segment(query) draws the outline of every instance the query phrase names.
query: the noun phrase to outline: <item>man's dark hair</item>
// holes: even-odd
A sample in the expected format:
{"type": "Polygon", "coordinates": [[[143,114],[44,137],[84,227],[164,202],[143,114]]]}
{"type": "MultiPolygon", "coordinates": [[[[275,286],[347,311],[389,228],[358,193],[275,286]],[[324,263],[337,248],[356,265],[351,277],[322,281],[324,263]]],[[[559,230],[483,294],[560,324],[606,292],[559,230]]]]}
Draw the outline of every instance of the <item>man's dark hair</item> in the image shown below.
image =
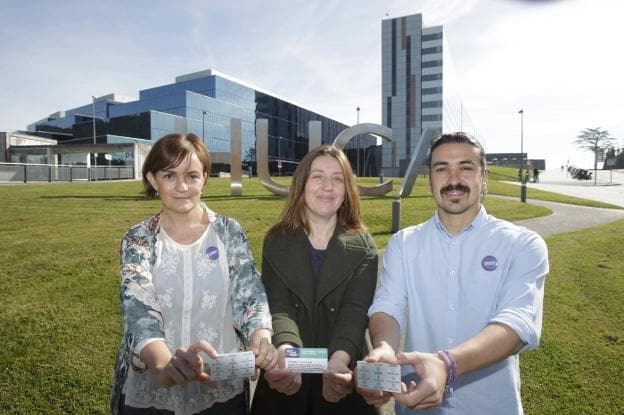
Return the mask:
{"type": "Polygon", "coordinates": [[[485,151],[483,147],[476,138],[464,132],[455,132],[443,134],[433,140],[432,141],[430,146],[428,160],[429,167],[431,170],[431,156],[434,150],[441,145],[449,143],[462,143],[471,145],[475,147],[479,150],[480,162],[483,171],[487,171],[487,165],[485,151]]]}

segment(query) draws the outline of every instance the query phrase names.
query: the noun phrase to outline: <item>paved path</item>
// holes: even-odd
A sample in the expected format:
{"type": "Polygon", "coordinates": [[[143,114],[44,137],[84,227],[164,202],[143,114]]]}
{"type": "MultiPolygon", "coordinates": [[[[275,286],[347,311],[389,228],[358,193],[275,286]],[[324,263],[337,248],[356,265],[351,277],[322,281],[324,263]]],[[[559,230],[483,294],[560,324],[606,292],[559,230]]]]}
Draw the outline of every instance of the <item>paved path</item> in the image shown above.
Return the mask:
{"type": "Polygon", "coordinates": [[[624,219],[624,210],[587,207],[529,199],[527,203],[546,207],[553,212],[551,215],[513,222],[539,233],[543,238],[553,234],[572,231],[616,221],[620,219],[624,219]]]}
{"type": "MultiPolygon", "coordinates": [[[[592,181],[580,181],[572,178],[564,171],[556,170],[550,171],[546,170],[540,174],[540,183],[528,183],[528,187],[612,204],[624,208],[624,170],[604,171],[598,171],[597,184],[592,181]]],[[[567,232],[616,221],[624,218],[624,210],[596,208],[529,199],[527,203],[543,206],[553,211],[552,215],[514,222],[537,232],[543,237],[562,232],[567,232]]]]}
{"type": "Polygon", "coordinates": [[[564,171],[558,170],[547,170],[541,173],[539,183],[531,183],[527,184],[528,187],[578,197],[609,203],[617,206],[624,207],[624,169],[610,171],[604,170],[598,170],[596,184],[592,181],[574,179],[564,171]]]}

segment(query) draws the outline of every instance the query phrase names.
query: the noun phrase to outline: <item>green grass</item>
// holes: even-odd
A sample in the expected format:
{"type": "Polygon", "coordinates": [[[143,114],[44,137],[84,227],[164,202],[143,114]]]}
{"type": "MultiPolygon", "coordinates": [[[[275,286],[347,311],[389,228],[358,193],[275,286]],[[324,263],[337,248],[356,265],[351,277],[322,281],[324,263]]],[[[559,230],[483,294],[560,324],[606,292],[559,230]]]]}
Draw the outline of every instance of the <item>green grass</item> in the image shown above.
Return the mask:
{"type": "Polygon", "coordinates": [[[518,181],[518,171],[516,168],[497,166],[491,165],[493,166],[488,166],[489,174],[489,179],[492,181],[518,181]]]}
{"type": "MultiPolygon", "coordinates": [[[[11,185],[0,186],[0,342],[0,414],[23,414],[107,413],[108,394],[113,364],[121,333],[118,304],[118,246],[123,233],[132,225],[156,212],[160,202],[145,200],[140,194],[141,184],[133,182],[11,185]]],[[[620,255],[606,255],[624,241],[624,223],[619,223],[619,232],[610,232],[607,227],[593,231],[600,244],[587,244],[589,232],[549,238],[553,271],[548,280],[543,348],[523,358],[524,400],[531,413],[553,413],[569,407],[607,407],[603,413],[621,413],[624,409],[620,395],[612,391],[624,389],[618,374],[623,371],[622,297],[624,260],[620,255]],[[605,383],[616,385],[605,390],[605,383]],[[598,264],[591,258],[602,258],[598,264]]],[[[238,219],[248,234],[252,248],[259,263],[263,235],[283,208],[284,200],[263,189],[257,179],[244,180],[243,198],[230,197],[228,179],[210,179],[204,200],[213,210],[238,219]]],[[[390,237],[391,203],[401,182],[395,179],[395,190],[388,196],[362,199],[363,216],[381,249],[390,237]]],[[[402,201],[402,227],[421,222],[431,216],[435,205],[427,190],[426,181],[419,177],[412,195],[402,201]]],[[[499,217],[514,220],[549,214],[547,209],[498,198],[486,198],[485,205],[489,212],[499,217]]],[[[376,184],[377,179],[359,179],[362,184],[376,184]]],[[[501,183],[491,182],[492,192],[501,183]]]]}
{"type": "Polygon", "coordinates": [[[546,281],[546,289],[543,333],[540,349],[524,354],[521,358],[523,395],[527,414],[624,414],[624,377],[624,267],[624,219],[615,223],[570,233],[556,235],[547,239],[549,251],[551,271],[546,281]]]}

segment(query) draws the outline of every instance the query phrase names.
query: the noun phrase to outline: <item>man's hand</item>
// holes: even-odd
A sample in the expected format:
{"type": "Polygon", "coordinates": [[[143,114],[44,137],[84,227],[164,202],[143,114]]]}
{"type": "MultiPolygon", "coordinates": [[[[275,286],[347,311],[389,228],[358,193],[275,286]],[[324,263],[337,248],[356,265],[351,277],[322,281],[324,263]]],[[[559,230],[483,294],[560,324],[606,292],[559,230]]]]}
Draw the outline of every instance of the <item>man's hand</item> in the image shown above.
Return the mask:
{"type": "Polygon", "coordinates": [[[436,354],[428,353],[412,352],[410,353],[399,353],[397,356],[398,364],[404,365],[409,364],[414,368],[417,375],[420,380],[417,385],[413,380],[407,385],[402,382],[402,393],[395,393],[394,396],[397,401],[407,406],[411,409],[425,409],[440,406],[443,400],[445,388],[448,376],[445,362],[436,354]]]}

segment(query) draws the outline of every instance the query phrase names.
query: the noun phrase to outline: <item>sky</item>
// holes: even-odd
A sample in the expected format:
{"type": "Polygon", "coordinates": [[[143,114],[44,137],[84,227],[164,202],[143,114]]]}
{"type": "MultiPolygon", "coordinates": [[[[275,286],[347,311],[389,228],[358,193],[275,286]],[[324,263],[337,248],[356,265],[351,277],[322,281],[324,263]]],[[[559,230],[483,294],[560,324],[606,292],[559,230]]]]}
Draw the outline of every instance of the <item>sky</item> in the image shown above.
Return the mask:
{"type": "Polygon", "coordinates": [[[91,97],[117,93],[138,98],[139,90],[174,82],[176,76],[211,68],[349,125],[356,124],[358,106],[360,122],[381,123],[381,20],[421,12],[425,26],[443,25],[462,99],[464,116],[472,121],[474,132],[489,152],[520,152],[521,124],[524,149],[530,158],[545,159],[548,170],[568,163],[580,167],[593,167],[593,154],[579,150],[573,141],[583,129],[600,127],[609,131],[624,148],[624,54],[619,40],[624,39],[624,1],[611,0],[274,0],[262,2],[255,0],[168,0],[102,1],[0,0],[3,19],[0,28],[0,131],[26,130],[27,125],[60,110],[66,110],[90,103],[91,97]]]}

